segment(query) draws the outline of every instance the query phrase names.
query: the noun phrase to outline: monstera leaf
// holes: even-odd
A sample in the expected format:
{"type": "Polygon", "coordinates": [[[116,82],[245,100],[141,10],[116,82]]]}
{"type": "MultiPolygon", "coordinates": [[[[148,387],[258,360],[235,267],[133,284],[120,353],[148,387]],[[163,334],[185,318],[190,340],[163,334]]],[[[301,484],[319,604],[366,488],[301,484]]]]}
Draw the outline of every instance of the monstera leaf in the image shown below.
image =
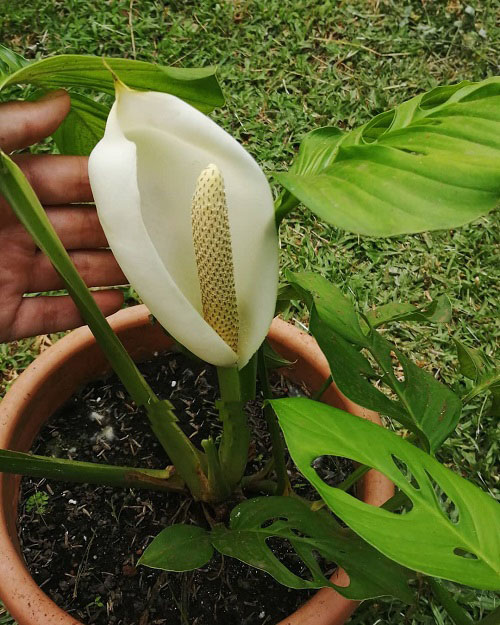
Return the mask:
{"type": "Polygon", "coordinates": [[[266,571],[281,583],[289,587],[299,589],[331,586],[346,597],[359,600],[384,595],[394,595],[407,602],[412,602],[412,595],[407,585],[409,571],[385,557],[351,531],[342,527],[326,512],[313,512],[307,504],[290,497],[260,497],[245,501],[234,508],[231,514],[229,528],[218,524],[210,532],[199,527],[184,525],[173,525],[163,530],[147,548],[138,563],[166,570],[184,571],[203,566],[211,559],[214,547],[222,554],[236,558],[252,566],[266,571]],[[324,575],[316,558],[316,553],[328,561],[338,563],[348,572],[350,579],[349,587],[340,587],[330,583],[324,575]],[[288,554],[290,562],[295,561],[295,570],[302,569],[303,575],[292,572],[275,554],[282,549],[278,541],[286,541],[289,547],[288,554]],[[273,540],[278,542],[274,544],[275,552],[269,543],[273,540]]]}
{"type": "Polygon", "coordinates": [[[500,590],[500,506],[487,494],[469,482],[443,466],[432,457],[386,429],[327,405],[303,398],[287,398],[270,402],[278,417],[291,455],[298,468],[317,490],[328,506],[353,530],[388,557],[411,569],[478,588],[500,590]],[[404,515],[372,506],[360,501],[343,491],[326,484],[311,466],[316,457],[330,455],[346,457],[381,471],[411,500],[413,507],[404,515]]]}
{"type": "Polygon", "coordinates": [[[336,128],[322,128],[309,133],[302,142],[296,159],[288,172],[275,175],[289,193],[280,200],[281,205],[291,208],[293,196],[322,219],[341,228],[366,235],[387,236],[460,226],[483,215],[496,206],[500,197],[500,77],[493,77],[478,83],[463,82],[453,86],[438,87],[373,118],[370,122],[348,133],[342,133],[336,128]]]}

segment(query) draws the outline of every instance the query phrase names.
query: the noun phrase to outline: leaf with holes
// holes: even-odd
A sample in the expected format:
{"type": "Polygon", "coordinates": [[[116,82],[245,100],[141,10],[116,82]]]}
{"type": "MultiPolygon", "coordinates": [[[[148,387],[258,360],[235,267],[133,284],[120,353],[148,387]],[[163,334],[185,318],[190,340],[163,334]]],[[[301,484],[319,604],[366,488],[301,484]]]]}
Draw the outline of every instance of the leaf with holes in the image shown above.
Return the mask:
{"type": "Polygon", "coordinates": [[[210,539],[210,534],[204,529],[198,526],[182,524],[175,524],[164,529],[154,538],[137,563],[153,568],[179,572],[192,570],[203,566],[212,558],[213,550],[210,539]]]}
{"type": "Polygon", "coordinates": [[[80,94],[71,93],[71,107],[70,111],[62,123],[52,135],[61,154],[76,155],[88,155],[103,136],[110,108],[80,94]]]}
{"type": "Polygon", "coordinates": [[[500,77],[492,77],[478,83],[463,82],[457,85],[440,87],[411,99],[392,110],[381,114],[359,128],[342,135],[329,129],[319,129],[321,141],[307,135],[303,142],[307,145],[298,152],[297,161],[288,172],[274,174],[288,192],[324,220],[346,230],[368,235],[385,236],[456,227],[475,219],[494,208],[500,197],[500,77]]]}
{"type": "Polygon", "coordinates": [[[413,600],[407,585],[408,571],[384,557],[352,532],[341,527],[325,512],[314,512],[305,504],[299,500],[288,497],[263,497],[245,501],[232,510],[229,529],[222,526],[216,526],[212,531],[212,544],[218,551],[267,572],[284,585],[298,589],[334,586],[339,593],[354,600],[384,595],[396,596],[408,602],[413,600]],[[346,587],[335,586],[326,579],[315,557],[315,552],[328,561],[337,563],[346,570],[350,578],[350,585],[346,587]],[[273,552],[267,541],[280,540],[289,545],[289,559],[302,567],[305,575],[300,577],[283,564],[273,552]]]}
{"type": "Polygon", "coordinates": [[[496,590],[500,589],[500,506],[491,497],[469,482],[443,466],[436,460],[390,431],[340,410],[305,398],[287,398],[270,402],[278,417],[292,458],[302,473],[313,485],[330,508],[359,535],[387,556],[405,566],[429,575],[440,577],[478,588],[496,590]],[[345,492],[327,485],[310,465],[317,457],[323,455],[333,455],[347,457],[378,470],[387,476],[412,502],[412,510],[401,515],[363,503],[345,492]],[[444,508],[441,499],[450,501],[449,508],[444,508]],[[399,469],[406,464],[407,472],[399,469]]]}
{"type": "Polygon", "coordinates": [[[415,433],[434,452],[444,441],[457,424],[461,410],[461,400],[448,388],[435,379],[432,375],[414,364],[374,329],[363,330],[352,302],[342,294],[340,290],[321,276],[305,272],[288,275],[288,279],[293,286],[304,293],[311,310],[310,330],[327,358],[333,378],[340,389],[346,396],[360,405],[396,419],[415,433]],[[387,385],[397,396],[397,400],[390,398],[371,383],[373,379],[387,385]],[[367,357],[360,351],[362,347],[370,352],[379,370],[374,369],[367,357]]]}

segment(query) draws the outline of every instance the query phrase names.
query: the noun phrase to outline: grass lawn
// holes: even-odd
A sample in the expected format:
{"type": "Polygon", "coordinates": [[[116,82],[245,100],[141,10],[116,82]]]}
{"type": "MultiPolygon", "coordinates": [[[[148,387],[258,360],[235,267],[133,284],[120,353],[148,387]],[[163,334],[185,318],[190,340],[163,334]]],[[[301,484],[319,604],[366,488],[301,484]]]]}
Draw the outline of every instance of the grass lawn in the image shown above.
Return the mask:
{"type": "MultiPolygon", "coordinates": [[[[305,132],[326,124],[348,129],[435,85],[482,79],[498,72],[499,34],[495,0],[462,2],[458,0],[356,0],[346,1],[276,0],[164,1],[134,0],[11,0],[3,8],[0,42],[31,58],[63,53],[85,53],[129,57],[180,66],[219,65],[219,77],[228,102],[213,118],[243,143],[268,173],[287,168],[305,132]]],[[[423,303],[445,292],[451,300],[454,314],[452,323],[441,326],[398,325],[391,333],[401,347],[447,382],[454,380],[457,361],[452,336],[491,354],[498,339],[498,210],[462,229],[378,240],[350,234],[321,223],[300,206],[281,230],[282,266],[296,269],[314,267],[357,300],[362,308],[397,301],[423,303]]],[[[498,454],[498,428],[487,412],[488,402],[481,397],[465,408],[458,429],[439,452],[442,461],[459,467],[463,474],[494,494],[498,494],[498,477],[494,470],[498,454]]],[[[382,599],[362,606],[350,622],[360,625],[453,623],[440,607],[433,602],[424,580],[418,591],[422,598],[417,608],[382,599]]],[[[4,388],[54,337],[43,337],[0,346],[0,372],[4,388]]],[[[449,585],[474,619],[480,619],[500,602],[493,594],[449,585]]],[[[307,324],[301,310],[290,310],[290,318],[307,324]]]]}

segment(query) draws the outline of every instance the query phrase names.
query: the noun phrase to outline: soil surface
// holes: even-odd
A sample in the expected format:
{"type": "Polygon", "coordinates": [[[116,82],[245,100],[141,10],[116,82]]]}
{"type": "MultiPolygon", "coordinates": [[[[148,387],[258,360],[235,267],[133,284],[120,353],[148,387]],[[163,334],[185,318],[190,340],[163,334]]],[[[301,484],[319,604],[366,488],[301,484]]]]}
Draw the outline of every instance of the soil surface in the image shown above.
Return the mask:
{"type": "MultiPolygon", "coordinates": [[[[182,522],[208,526],[202,507],[184,495],[23,478],[19,516],[20,540],[28,566],[35,580],[56,603],[85,624],[114,625],[273,625],[292,612],[314,592],[287,589],[264,572],[218,554],[203,568],[187,573],[168,573],[135,565],[145,548],[165,526],[182,522]]],[[[34,453],[83,460],[162,469],[170,462],[150,431],[146,416],[131,403],[117,377],[89,384],[60,410],[43,429],[33,448],[34,453]]],[[[203,363],[195,363],[180,354],[161,355],[139,367],[157,394],[173,403],[184,431],[198,444],[210,434],[217,438],[220,428],[214,401],[218,398],[215,370],[203,363]]],[[[269,456],[269,438],[258,400],[248,406],[254,438],[250,454],[249,473],[258,470],[269,456]]],[[[350,460],[327,458],[318,460],[322,476],[333,484],[341,482],[353,470],[350,460]]],[[[275,539],[272,545],[274,553],[296,574],[303,575],[302,564],[292,550],[275,539]]],[[[304,497],[318,498],[289,461],[289,472],[295,486],[304,497]]],[[[273,384],[277,396],[293,395],[299,392],[277,375],[273,384]]],[[[324,572],[329,575],[335,565],[329,565],[324,572]]]]}

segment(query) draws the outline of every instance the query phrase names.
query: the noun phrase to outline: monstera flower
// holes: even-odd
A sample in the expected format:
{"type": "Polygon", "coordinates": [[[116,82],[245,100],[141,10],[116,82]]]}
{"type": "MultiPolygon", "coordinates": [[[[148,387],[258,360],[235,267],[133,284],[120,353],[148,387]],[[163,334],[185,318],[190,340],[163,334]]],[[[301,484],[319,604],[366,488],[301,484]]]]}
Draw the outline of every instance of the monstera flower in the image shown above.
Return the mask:
{"type": "Polygon", "coordinates": [[[108,118],[104,136],[90,155],[89,176],[100,220],[112,251],[126,276],[155,317],[178,342],[207,362],[224,367],[245,365],[264,339],[274,314],[278,277],[278,245],[271,192],[263,172],[241,145],[208,117],[176,97],[163,93],[134,91],[118,83],[116,99],[108,118]]]}

